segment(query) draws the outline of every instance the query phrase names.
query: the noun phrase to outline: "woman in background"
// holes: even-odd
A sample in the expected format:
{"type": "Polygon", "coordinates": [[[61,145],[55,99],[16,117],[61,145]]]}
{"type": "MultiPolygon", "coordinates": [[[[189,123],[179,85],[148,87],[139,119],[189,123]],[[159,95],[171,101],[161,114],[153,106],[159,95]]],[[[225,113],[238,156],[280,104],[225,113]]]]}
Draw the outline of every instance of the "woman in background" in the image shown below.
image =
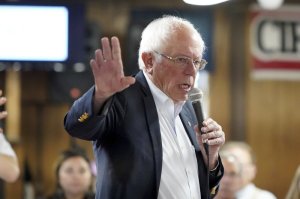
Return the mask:
{"type": "Polygon", "coordinates": [[[56,178],[56,191],[47,199],[94,199],[95,196],[92,190],[92,173],[89,160],[85,153],[81,150],[77,149],[70,149],[72,150],[67,150],[62,153],[59,158],[56,164],[55,170],[56,178]]]}

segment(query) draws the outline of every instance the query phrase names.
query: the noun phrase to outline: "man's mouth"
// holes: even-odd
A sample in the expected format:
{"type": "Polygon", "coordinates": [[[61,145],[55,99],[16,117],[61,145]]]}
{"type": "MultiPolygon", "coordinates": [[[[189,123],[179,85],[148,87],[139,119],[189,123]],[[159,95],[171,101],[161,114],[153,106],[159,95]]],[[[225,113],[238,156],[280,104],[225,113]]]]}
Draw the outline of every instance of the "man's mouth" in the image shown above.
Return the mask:
{"type": "Polygon", "coordinates": [[[191,88],[191,85],[189,84],[180,84],[180,88],[183,89],[188,92],[191,88]]]}

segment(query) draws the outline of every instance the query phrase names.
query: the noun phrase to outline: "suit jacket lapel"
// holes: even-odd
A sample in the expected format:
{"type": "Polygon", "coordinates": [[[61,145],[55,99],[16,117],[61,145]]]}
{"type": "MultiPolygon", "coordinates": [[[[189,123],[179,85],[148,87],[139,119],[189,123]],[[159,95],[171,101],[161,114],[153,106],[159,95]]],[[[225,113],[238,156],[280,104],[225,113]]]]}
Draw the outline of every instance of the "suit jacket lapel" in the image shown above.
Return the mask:
{"type": "Polygon", "coordinates": [[[200,147],[197,141],[195,132],[194,131],[194,127],[197,123],[197,122],[196,118],[192,116],[194,111],[189,101],[187,101],[183,108],[182,112],[181,112],[180,116],[187,132],[192,144],[193,144],[196,152],[196,155],[198,163],[198,172],[199,180],[201,191],[201,198],[205,199],[210,197],[209,196],[209,176],[208,178],[209,173],[207,171],[200,149],[200,147]]]}
{"type": "Polygon", "coordinates": [[[154,155],[155,166],[156,172],[155,171],[156,181],[156,189],[157,193],[156,193],[158,196],[158,192],[160,183],[162,167],[162,147],[161,136],[160,132],[159,121],[157,112],[154,100],[149,87],[145,78],[142,72],[139,72],[136,77],[137,81],[142,84],[142,89],[145,95],[144,96],[144,104],[145,112],[148,126],[148,130],[152,142],[152,146],[154,155]]]}
{"type": "Polygon", "coordinates": [[[198,150],[199,152],[200,148],[197,141],[194,129],[195,124],[196,126],[195,120],[192,119],[191,114],[193,113],[188,112],[188,110],[187,105],[184,105],[182,110],[180,114],[180,117],[187,133],[190,140],[194,147],[197,152],[198,150]]]}

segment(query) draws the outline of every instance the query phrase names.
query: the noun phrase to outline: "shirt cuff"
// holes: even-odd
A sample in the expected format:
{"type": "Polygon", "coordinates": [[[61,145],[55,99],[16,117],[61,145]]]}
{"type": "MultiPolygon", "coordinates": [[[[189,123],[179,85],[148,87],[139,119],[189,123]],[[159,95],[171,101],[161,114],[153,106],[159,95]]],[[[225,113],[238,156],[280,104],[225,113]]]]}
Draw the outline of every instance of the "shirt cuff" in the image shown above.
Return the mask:
{"type": "Polygon", "coordinates": [[[218,159],[217,165],[214,169],[210,170],[209,175],[215,177],[216,177],[222,174],[222,173],[220,169],[220,164],[218,159]]]}
{"type": "Polygon", "coordinates": [[[217,160],[217,164],[215,168],[209,171],[212,172],[216,171],[219,166],[219,160],[217,160]]]}

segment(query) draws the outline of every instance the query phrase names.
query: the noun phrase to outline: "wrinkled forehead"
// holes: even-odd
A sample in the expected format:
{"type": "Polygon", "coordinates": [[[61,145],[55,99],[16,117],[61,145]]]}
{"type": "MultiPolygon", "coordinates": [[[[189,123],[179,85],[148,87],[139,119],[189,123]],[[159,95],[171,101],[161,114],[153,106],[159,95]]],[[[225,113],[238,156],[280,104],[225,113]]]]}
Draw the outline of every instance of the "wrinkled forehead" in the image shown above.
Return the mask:
{"type": "Polygon", "coordinates": [[[165,50],[171,50],[179,52],[183,51],[188,53],[192,53],[198,56],[202,56],[204,48],[204,44],[201,37],[198,33],[197,31],[189,29],[180,29],[176,31],[175,31],[170,35],[169,40],[165,46],[165,50]]]}

